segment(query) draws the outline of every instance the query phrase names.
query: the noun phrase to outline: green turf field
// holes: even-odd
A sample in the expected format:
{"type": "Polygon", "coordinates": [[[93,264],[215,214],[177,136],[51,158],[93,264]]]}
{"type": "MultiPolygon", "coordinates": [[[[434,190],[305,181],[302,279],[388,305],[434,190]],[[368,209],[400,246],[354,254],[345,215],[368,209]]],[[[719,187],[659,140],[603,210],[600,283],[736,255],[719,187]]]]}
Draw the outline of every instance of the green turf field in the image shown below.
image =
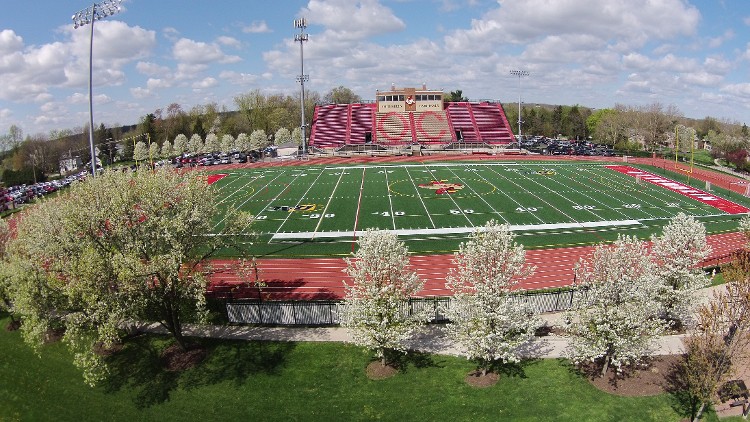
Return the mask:
{"type": "MultiPolygon", "coordinates": [[[[265,253],[299,255],[348,254],[353,239],[368,227],[392,230],[408,241],[411,250],[417,252],[449,252],[474,229],[491,219],[511,225],[525,245],[535,247],[563,246],[580,243],[580,233],[603,233],[586,239],[586,243],[613,239],[617,232],[651,233],[680,211],[704,220],[712,232],[729,230],[735,226],[737,217],[689,197],[611,170],[602,163],[429,162],[383,165],[276,167],[232,170],[214,185],[222,204],[250,212],[258,218],[251,229],[261,235],[256,245],[265,253]]],[[[684,175],[664,174],[664,170],[644,167],[647,171],[658,172],[681,183],[687,182],[684,175]]],[[[747,198],[734,194],[730,200],[747,206],[747,198]]],[[[727,192],[713,188],[712,194],[726,197],[727,192]]],[[[705,183],[699,182],[693,186],[705,190],[705,183]]]]}

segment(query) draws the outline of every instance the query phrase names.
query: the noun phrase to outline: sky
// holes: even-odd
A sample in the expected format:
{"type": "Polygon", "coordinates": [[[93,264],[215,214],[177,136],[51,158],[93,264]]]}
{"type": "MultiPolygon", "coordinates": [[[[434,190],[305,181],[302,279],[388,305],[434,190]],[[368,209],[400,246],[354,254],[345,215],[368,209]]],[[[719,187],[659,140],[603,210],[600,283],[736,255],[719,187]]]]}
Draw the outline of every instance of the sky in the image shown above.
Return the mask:
{"type": "MultiPolygon", "coordinates": [[[[234,97],[257,89],[266,94],[298,95],[300,86],[296,79],[301,72],[300,43],[295,43],[294,19],[306,18],[308,39],[304,44],[304,73],[310,76],[304,87],[324,95],[334,87],[345,86],[366,100],[374,100],[376,91],[396,86],[461,91],[468,99],[553,104],[608,108],[618,105],[644,106],[656,103],[675,107],[687,117],[700,119],[708,116],[732,122],[750,123],[750,1],[742,0],[187,0],[123,0],[120,13],[94,23],[93,62],[94,126],[134,125],[143,116],[176,102],[186,111],[211,102],[235,111],[234,97]],[[528,71],[529,75],[520,78],[510,74],[511,69],[528,71]]],[[[12,124],[22,129],[24,135],[48,134],[53,130],[82,128],[89,122],[88,91],[90,26],[75,28],[70,16],[92,4],[77,0],[0,1],[0,134],[7,133],[12,124]]]]}

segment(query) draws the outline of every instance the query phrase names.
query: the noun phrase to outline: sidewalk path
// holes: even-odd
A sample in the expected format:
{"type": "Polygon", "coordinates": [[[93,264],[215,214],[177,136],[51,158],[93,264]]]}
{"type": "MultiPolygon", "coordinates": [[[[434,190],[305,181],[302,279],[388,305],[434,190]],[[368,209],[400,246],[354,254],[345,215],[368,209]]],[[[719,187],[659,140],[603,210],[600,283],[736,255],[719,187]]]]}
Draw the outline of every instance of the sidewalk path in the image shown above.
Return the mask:
{"type": "MultiPolygon", "coordinates": [[[[185,324],[184,328],[186,336],[238,340],[263,341],[322,342],[339,342],[352,343],[353,340],[347,329],[340,327],[268,327],[225,325],[205,325],[185,324]]],[[[428,353],[461,356],[459,347],[448,339],[444,331],[444,325],[434,324],[427,326],[423,332],[415,337],[409,344],[409,349],[428,353]]],[[[568,344],[568,338],[557,335],[550,335],[536,338],[534,342],[522,350],[523,356],[537,358],[556,358],[563,357],[568,344]]],[[[654,345],[653,355],[683,354],[682,340],[685,334],[664,336],[658,339],[654,345]]],[[[715,286],[699,290],[696,295],[696,304],[707,303],[714,291],[724,286],[715,286]]],[[[561,322],[562,313],[549,313],[541,316],[548,326],[558,326],[561,322]]],[[[167,334],[166,330],[156,322],[138,327],[143,331],[162,334],[167,334]]]]}

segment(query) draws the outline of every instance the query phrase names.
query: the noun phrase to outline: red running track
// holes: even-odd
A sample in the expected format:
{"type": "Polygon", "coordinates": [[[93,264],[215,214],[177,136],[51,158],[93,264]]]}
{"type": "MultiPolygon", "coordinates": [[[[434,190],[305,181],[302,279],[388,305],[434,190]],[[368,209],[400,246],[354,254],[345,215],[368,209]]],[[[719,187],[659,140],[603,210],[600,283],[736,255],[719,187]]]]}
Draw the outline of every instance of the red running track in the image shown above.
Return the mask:
{"type": "MultiPolygon", "coordinates": [[[[209,291],[211,296],[222,298],[258,298],[260,293],[263,300],[312,300],[341,299],[345,294],[344,281],[349,279],[344,272],[346,265],[343,258],[281,259],[257,259],[259,277],[266,285],[260,289],[243,286],[242,280],[233,267],[233,260],[216,260],[212,262],[213,269],[209,291]]],[[[591,257],[594,246],[530,250],[526,254],[527,264],[535,266],[536,270],[532,276],[522,282],[519,287],[525,289],[545,289],[569,286],[574,282],[574,266],[581,257],[591,257]]],[[[425,282],[425,287],[417,296],[448,296],[451,292],[445,288],[445,278],[452,265],[452,255],[419,255],[410,257],[411,266],[425,282]]],[[[708,236],[708,242],[712,249],[710,256],[704,262],[705,267],[728,262],[731,253],[744,246],[744,236],[738,232],[708,236]]]]}

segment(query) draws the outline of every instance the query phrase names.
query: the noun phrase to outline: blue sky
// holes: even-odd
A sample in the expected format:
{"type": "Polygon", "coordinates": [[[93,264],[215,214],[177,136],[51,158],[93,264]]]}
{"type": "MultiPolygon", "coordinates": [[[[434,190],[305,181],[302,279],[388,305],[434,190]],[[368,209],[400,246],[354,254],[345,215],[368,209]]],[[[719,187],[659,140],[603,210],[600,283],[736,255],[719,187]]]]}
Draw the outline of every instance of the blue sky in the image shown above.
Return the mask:
{"type": "MultiPolygon", "coordinates": [[[[429,89],[460,90],[470,99],[492,99],[515,103],[521,91],[524,102],[609,107],[619,104],[675,106],[684,116],[698,118],[709,116],[733,122],[750,123],[750,3],[746,0],[355,0],[124,0],[121,13],[96,23],[94,43],[94,114],[96,125],[134,124],[144,115],[177,102],[186,111],[196,105],[214,103],[235,110],[234,97],[253,90],[294,95],[300,91],[295,78],[300,72],[299,44],[294,43],[293,19],[307,17],[309,40],[304,47],[307,88],[323,95],[335,86],[347,86],[365,99],[374,99],[376,89],[427,85],[429,89]],[[508,74],[512,68],[531,72],[521,81],[508,74]]],[[[19,1],[0,0],[3,6],[0,16],[0,134],[15,124],[28,136],[53,130],[79,128],[88,123],[88,79],[89,27],[74,29],[70,16],[92,3],[54,0],[19,1]]]]}

